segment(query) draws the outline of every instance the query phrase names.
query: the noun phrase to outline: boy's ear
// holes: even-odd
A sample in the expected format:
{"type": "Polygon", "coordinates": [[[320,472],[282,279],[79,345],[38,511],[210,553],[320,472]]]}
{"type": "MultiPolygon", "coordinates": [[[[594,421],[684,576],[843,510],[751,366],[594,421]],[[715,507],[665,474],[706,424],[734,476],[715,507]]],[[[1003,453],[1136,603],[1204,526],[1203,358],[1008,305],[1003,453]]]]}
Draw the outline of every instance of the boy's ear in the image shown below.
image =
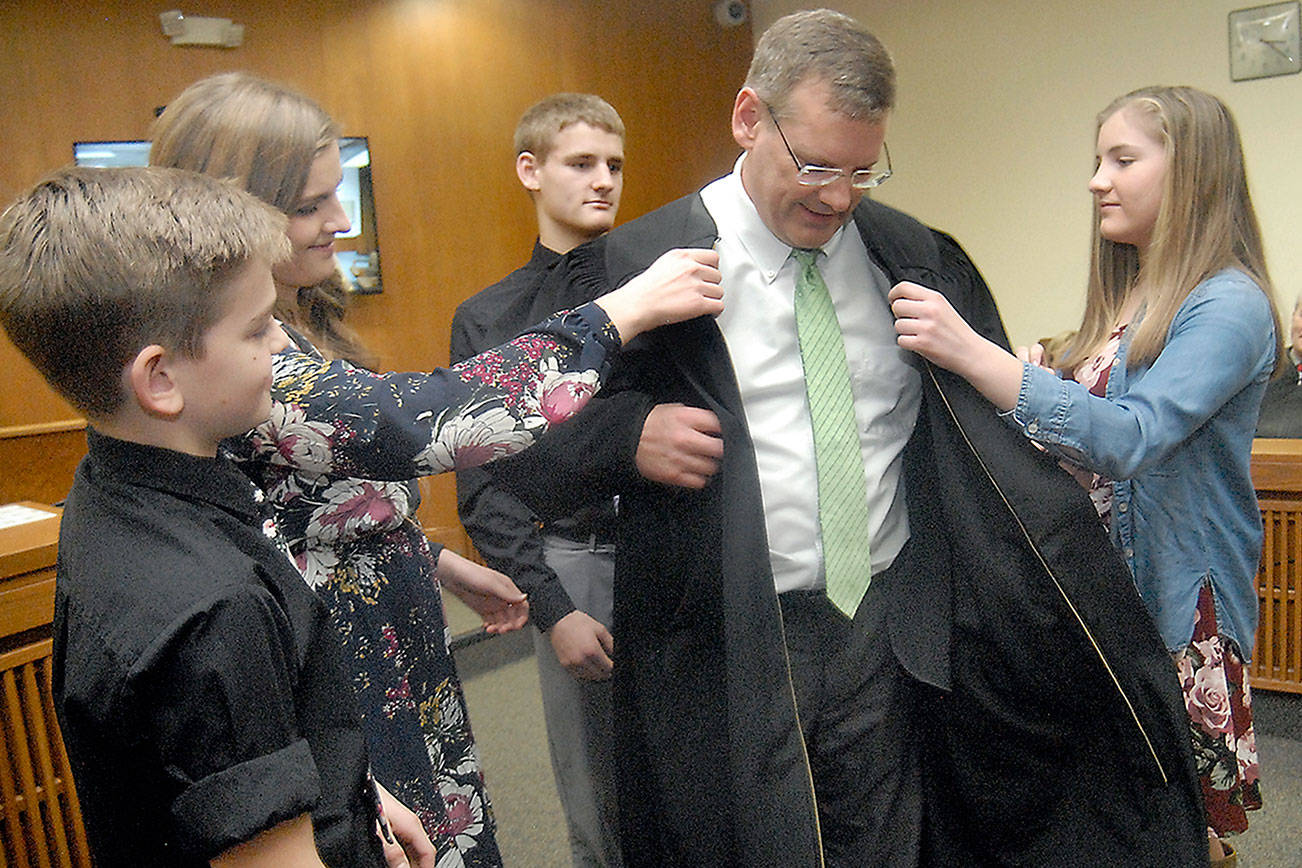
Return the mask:
{"type": "Polygon", "coordinates": [[[526,151],[517,154],[516,167],[517,177],[526,189],[534,193],[540,190],[541,183],[538,177],[539,162],[533,153],[526,151]]]}
{"type": "Polygon", "coordinates": [[[173,418],[181,413],[184,405],[184,398],[178,384],[171,375],[169,363],[172,355],[160,345],[155,344],[144,347],[129,364],[126,373],[129,387],[136,402],[148,415],[165,418],[173,418]]]}

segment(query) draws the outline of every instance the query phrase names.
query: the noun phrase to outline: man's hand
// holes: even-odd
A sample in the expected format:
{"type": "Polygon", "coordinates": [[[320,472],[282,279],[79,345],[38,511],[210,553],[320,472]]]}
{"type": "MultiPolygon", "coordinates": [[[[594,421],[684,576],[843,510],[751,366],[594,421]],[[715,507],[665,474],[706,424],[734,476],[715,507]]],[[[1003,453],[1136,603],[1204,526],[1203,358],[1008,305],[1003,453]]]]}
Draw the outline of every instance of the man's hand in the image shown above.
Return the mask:
{"type": "Polygon", "coordinates": [[[653,482],[694,489],[702,489],[717,470],[723,454],[723,442],[718,418],[712,411],[674,403],[656,405],[646,417],[636,453],[636,466],[643,477],[653,482]]]}
{"type": "Polygon", "coordinates": [[[712,249],[686,248],[670,250],[660,256],[650,267],[621,287],[596,299],[615,325],[624,344],[643,331],[708,314],[717,316],[723,309],[721,277],[718,267],[718,253],[712,249]]]}
{"type": "Polygon", "coordinates": [[[438,557],[437,574],[442,584],[481,617],[485,630],[491,634],[500,634],[517,630],[527,622],[529,608],[526,597],[509,577],[498,571],[472,561],[444,547],[438,557]]]}
{"type": "Polygon", "coordinates": [[[609,679],[612,673],[613,637],[603,624],[581,611],[575,610],[560,619],[547,633],[559,661],[575,678],[597,681],[609,679]]]}
{"type": "Polygon", "coordinates": [[[435,868],[437,860],[435,850],[418,817],[377,783],[376,787],[381,801],[383,813],[379,819],[379,827],[376,832],[380,836],[387,868],[435,868]]]}

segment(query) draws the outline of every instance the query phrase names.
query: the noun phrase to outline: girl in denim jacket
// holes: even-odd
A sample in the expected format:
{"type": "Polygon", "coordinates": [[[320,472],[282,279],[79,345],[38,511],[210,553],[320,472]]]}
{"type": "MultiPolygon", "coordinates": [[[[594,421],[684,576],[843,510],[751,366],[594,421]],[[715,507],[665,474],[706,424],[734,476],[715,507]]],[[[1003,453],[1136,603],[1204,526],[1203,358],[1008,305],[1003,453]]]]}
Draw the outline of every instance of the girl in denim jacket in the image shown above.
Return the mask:
{"type": "Polygon", "coordinates": [[[1013,356],[975,334],[938,293],[915,284],[899,283],[890,294],[901,345],[966,378],[1031,439],[1056,455],[1085,486],[1133,573],[1137,587],[1171,651],[1182,683],[1208,815],[1209,854],[1214,865],[1232,864],[1233,849],[1221,839],[1247,829],[1246,811],[1261,806],[1247,671],[1258,618],[1255,580],[1263,533],[1249,468],[1253,431],[1265,386],[1283,355],[1279,326],[1235,122],[1219,99],[1188,87],[1151,87],[1124,95],[1098,115],[1096,171],[1088,186],[1096,199],[1092,263],[1083,323],[1050,371],[1038,344],[1013,356]]]}

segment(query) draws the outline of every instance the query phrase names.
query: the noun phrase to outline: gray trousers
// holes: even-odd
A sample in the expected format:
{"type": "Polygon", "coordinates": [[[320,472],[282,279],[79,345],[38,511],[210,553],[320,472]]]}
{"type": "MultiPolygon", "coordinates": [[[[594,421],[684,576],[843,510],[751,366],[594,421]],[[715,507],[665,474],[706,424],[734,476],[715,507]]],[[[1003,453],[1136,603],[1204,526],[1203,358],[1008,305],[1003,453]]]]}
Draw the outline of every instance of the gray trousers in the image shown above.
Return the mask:
{"type": "MultiPolygon", "coordinates": [[[[548,636],[534,630],[534,639],[551,762],[559,798],[567,821],[572,860],[575,868],[622,868],[618,835],[610,681],[589,681],[576,678],[559,663],[548,636]]],[[[612,546],[591,546],[548,535],[544,540],[544,558],[554,572],[578,609],[610,628],[613,599],[614,550],[612,546]]]]}

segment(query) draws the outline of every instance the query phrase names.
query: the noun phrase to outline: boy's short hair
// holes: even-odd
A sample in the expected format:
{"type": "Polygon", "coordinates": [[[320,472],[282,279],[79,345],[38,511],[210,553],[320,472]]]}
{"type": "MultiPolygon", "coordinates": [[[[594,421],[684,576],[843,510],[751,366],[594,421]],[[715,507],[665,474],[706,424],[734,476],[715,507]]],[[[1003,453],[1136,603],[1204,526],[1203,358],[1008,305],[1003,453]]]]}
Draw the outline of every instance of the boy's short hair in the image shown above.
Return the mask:
{"type": "Polygon", "coordinates": [[[539,163],[545,162],[553,147],[555,138],[565,127],[577,123],[585,123],[616,135],[623,141],[625,134],[625,128],[621,118],[612,106],[599,96],[582,93],[558,93],[542,99],[525,111],[516,128],[514,140],[516,154],[531,152],[539,163]]]}
{"type": "Polygon", "coordinates": [[[224,281],[246,263],[257,259],[273,265],[289,255],[285,215],[228,182],[181,169],[68,167],[49,175],[0,214],[0,321],[13,342],[61,395],[90,417],[108,418],[120,408],[125,396],[120,380],[124,368],[145,345],[156,344],[190,358],[202,357],[204,333],[223,315],[224,281]]]}

